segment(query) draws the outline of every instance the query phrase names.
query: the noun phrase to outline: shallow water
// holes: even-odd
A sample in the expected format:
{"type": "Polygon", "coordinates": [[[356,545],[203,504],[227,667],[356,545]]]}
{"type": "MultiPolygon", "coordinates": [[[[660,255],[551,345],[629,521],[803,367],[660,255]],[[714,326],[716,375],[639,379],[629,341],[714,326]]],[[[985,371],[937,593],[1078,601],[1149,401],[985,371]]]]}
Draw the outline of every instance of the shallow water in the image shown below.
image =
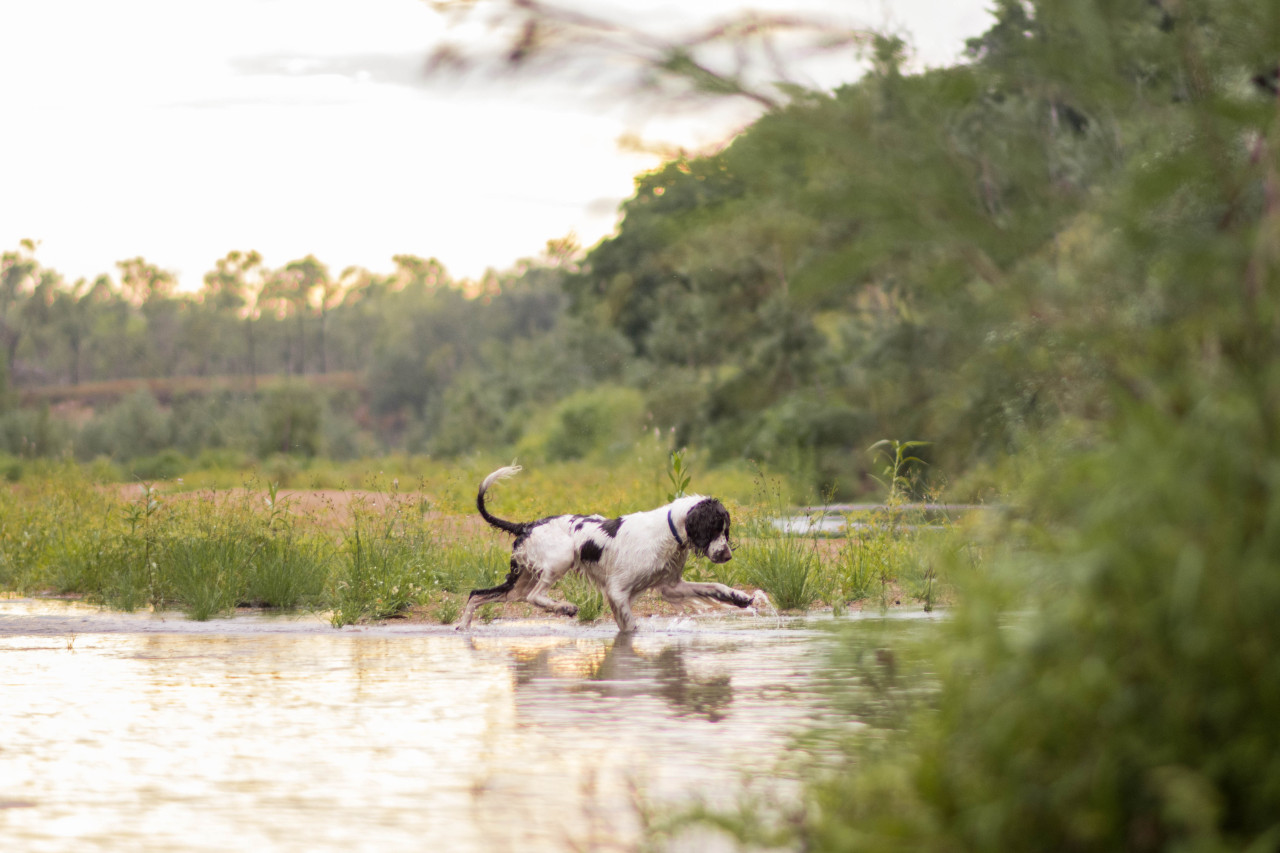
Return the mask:
{"type": "Polygon", "coordinates": [[[637,802],[661,806],[697,797],[729,803],[746,772],[787,785],[774,771],[800,728],[821,711],[825,632],[765,619],[726,617],[646,620],[633,642],[618,640],[612,627],[584,628],[567,620],[502,620],[462,635],[441,626],[398,625],[336,630],[321,618],[248,616],[197,623],[176,615],[122,614],[57,602],[0,599],[0,836],[9,850],[529,850],[631,849],[642,831],[637,802]]]}

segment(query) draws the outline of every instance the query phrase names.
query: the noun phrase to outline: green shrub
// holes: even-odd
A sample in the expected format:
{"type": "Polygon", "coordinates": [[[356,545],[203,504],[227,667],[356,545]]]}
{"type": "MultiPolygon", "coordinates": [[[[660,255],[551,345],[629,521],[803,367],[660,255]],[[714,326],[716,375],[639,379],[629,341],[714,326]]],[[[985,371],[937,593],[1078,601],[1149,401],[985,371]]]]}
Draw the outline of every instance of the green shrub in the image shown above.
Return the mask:
{"type": "Polygon", "coordinates": [[[263,425],[259,438],[259,454],[264,457],[275,453],[308,457],[316,455],[321,449],[323,406],[321,393],[302,384],[289,384],[276,387],[266,393],[261,405],[263,425]]]}
{"type": "Polygon", "coordinates": [[[558,404],[550,415],[550,426],[543,436],[527,436],[521,445],[551,461],[586,459],[594,454],[629,446],[638,437],[643,417],[643,397],[637,390],[620,387],[601,387],[575,393],[558,404]]]}
{"type": "Polygon", "coordinates": [[[124,465],[132,477],[142,480],[169,480],[180,476],[192,467],[189,459],[176,449],[168,448],[156,454],[136,458],[124,465]]]}
{"type": "Polygon", "coordinates": [[[76,439],[76,454],[81,459],[103,456],[126,460],[157,454],[173,445],[173,422],[171,413],[164,409],[149,391],[141,389],[126,397],[97,414],[81,429],[76,439]]]}
{"type": "Polygon", "coordinates": [[[0,453],[26,458],[58,455],[68,450],[73,442],[72,431],[66,423],[52,416],[48,404],[43,404],[33,409],[17,409],[0,414],[0,453]]]}
{"type": "Polygon", "coordinates": [[[440,597],[435,612],[436,619],[443,625],[453,624],[461,613],[462,607],[459,596],[451,593],[443,593],[440,597]]]}

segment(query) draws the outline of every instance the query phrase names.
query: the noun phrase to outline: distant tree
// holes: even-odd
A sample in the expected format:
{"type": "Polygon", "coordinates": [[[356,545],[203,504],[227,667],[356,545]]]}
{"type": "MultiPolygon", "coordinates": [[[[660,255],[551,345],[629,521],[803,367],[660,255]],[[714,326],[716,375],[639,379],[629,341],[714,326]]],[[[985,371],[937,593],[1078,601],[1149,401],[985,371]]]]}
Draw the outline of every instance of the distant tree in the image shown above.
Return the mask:
{"type": "MultiPolygon", "coordinates": [[[[284,268],[280,284],[284,296],[297,323],[298,356],[293,372],[300,375],[306,372],[306,338],[305,320],[314,292],[327,293],[332,285],[327,267],[311,255],[304,258],[290,262],[284,268]]],[[[326,309],[321,308],[322,317],[326,309]]]]}
{"type": "Polygon", "coordinates": [[[156,303],[171,296],[177,283],[175,275],[146,261],[141,256],[117,262],[116,266],[120,273],[122,291],[132,304],[140,306],[149,303],[156,303]]]}
{"type": "Polygon", "coordinates": [[[210,304],[215,312],[236,314],[243,318],[246,348],[244,366],[251,388],[256,387],[256,354],[255,328],[260,312],[259,302],[264,286],[264,272],[261,255],[257,251],[242,252],[235,249],[217,261],[214,269],[205,275],[202,296],[206,304],[210,304]]]}
{"type": "Polygon", "coordinates": [[[36,244],[30,240],[22,240],[18,250],[3,253],[0,257],[0,338],[6,358],[5,365],[8,370],[12,371],[25,329],[23,321],[23,307],[38,277],[40,267],[35,258],[36,244]]]}
{"type": "Polygon", "coordinates": [[[401,290],[409,288],[428,290],[452,284],[444,265],[436,258],[426,258],[405,254],[392,256],[395,268],[390,281],[392,290],[401,290]]]}
{"type": "Polygon", "coordinates": [[[68,353],[67,381],[73,386],[81,382],[81,367],[85,346],[92,331],[92,308],[91,287],[86,279],[81,278],[68,288],[61,289],[56,293],[51,309],[52,319],[60,334],[64,337],[68,353]]]}

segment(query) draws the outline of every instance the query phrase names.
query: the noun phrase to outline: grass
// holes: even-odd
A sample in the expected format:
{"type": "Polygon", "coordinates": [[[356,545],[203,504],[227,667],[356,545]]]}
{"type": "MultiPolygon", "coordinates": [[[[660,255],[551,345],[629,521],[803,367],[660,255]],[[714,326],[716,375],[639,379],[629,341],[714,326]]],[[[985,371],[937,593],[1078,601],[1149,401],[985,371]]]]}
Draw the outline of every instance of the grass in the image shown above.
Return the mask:
{"type": "MultiPolygon", "coordinates": [[[[0,589],[25,594],[68,594],[122,609],[181,609],[195,619],[208,619],[247,606],[326,612],[335,626],[389,618],[410,611],[445,625],[457,619],[469,589],[498,584],[508,571],[509,543],[491,530],[473,524],[471,474],[453,473],[438,483],[386,474],[367,476],[359,485],[381,489],[352,494],[349,506],[311,499],[305,507],[273,485],[240,481],[235,489],[190,491],[189,484],[96,486],[78,466],[66,466],[23,479],[0,492],[0,589]],[[418,491],[400,491],[396,480],[419,483],[418,491]]],[[[937,545],[952,537],[898,511],[848,519],[860,526],[842,543],[778,528],[773,520],[792,515],[785,485],[757,474],[753,498],[747,503],[728,501],[735,518],[736,559],[719,566],[697,558],[685,570],[690,579],[714,580],[739,588],[762,588],[780,609],[799,611],[830,604],[838,611],[857,601],[881,606],[912,599],[930,608],[949,599],[949,588],[931,556],[937,545]]],[[[509,482],[494,493],[495,510],[510,518],[534,517],[552,508],[579,506],[576,495],[582,481],[599,484],[597,507],[606,513],[633,509],[637,474],[616,475],[586,466],[561,466],[551,470],[569,478],[552,489],[548,472],[509,482]]],[[[579,608],[579,619],[590,623],[608,612],[603,598],[586,579],[575,576],[561,582],[561,593],[579,608]]],[[[666,459],[659,457],[647,491],[664,500],[666,459]]],[[[489,607],[482,619],[502,613],[489,607]]]]}
{"type": "MultiPolygon", "coordinates": [[[[753,511],[746,515],[745,526],[749,541],[736,558],[742,561],[740,577],[746,583],[764,590],[779,610],[807,610],[819,599],[820,589],[824,584],[815,541],[810,535],[798,536],[791,531],[779,528],[777,520],[789,518],[792,514],[779,481],[760,473],[757,482],[758,497],[753,511]]],[[[812,522],[805,533],[813,534],[812,522]]]]}
{"type": "Polygon", "coordinates": [[[605,611],[605,602],[603,594],[588,579],[576,572],[572,572],[566,578],[561,581],[560,586],[567,600],[578,607],[577,620],[587,623],[593,622],[602,616],[605,611]]]}

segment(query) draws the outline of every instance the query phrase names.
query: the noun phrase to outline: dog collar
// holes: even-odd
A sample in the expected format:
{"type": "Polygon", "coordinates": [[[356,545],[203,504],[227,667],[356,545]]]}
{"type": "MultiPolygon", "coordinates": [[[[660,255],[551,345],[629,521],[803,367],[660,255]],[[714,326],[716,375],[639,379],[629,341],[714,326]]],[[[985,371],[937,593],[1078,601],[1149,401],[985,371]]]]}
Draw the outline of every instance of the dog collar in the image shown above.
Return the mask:
{"type": "Polygon", "coordinates": [[[677,531],[673,521],[670,509],[667,514],[667,520],[670,531],[680,547],[683,547],[685,543],[681,538],[677,531]]]}

